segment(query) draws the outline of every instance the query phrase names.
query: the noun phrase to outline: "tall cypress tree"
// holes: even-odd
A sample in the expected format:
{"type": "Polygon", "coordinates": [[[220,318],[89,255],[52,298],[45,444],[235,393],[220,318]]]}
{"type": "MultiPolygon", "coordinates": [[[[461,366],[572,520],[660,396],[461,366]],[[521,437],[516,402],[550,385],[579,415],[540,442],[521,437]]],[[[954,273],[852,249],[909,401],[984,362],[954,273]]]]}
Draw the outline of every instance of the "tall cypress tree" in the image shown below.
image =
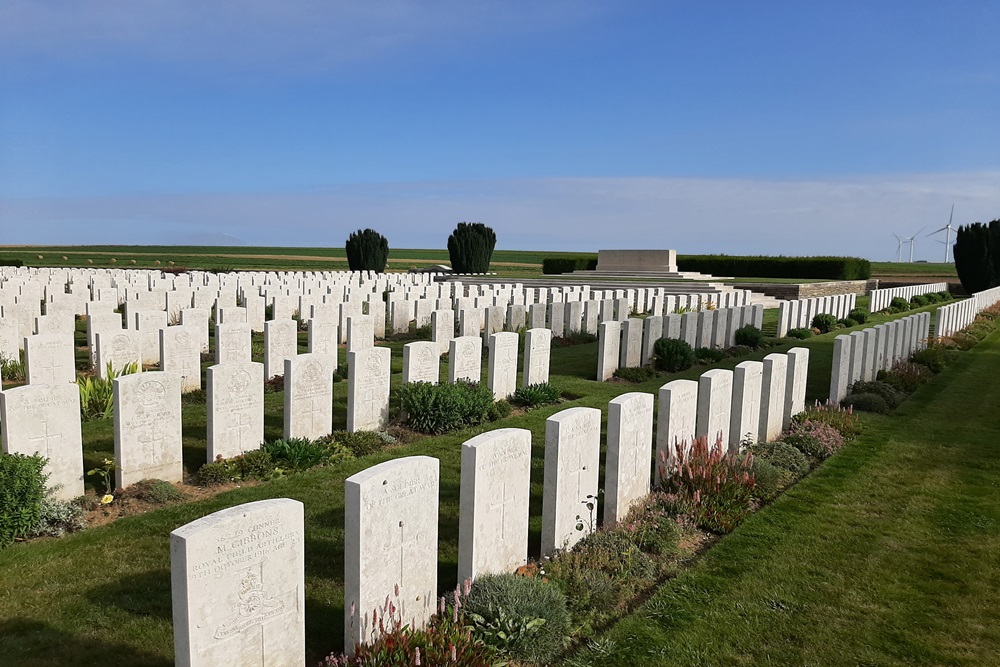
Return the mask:
{"type": "Polygon", "coordinates": [[[350,270],[355,271],[372,271],[380,273],[384,272],[387,264],[389,248],[387,239],[379,233],[371,229],[364,229],[352,233],[346,241],[345,248],[350,270]]]}
{"type": "Polygon", "coordinates": [[[970,294],[995,286],[994,280],[996,259],[991,240],[990,228],[985,224],[977,222],[967,225],[962,225],[957,230],[953,253],[956,271],[965,291],[970,294]]]}
{"type": "Polygon", "coordinates": [[[496,234],[491,228],[481,223],[475,223],[459,222],[454,232],[449,236],[447,245],[452,268],[456,273],[484,273],[488,272],[492,255],[496,244],[496,234]]]}

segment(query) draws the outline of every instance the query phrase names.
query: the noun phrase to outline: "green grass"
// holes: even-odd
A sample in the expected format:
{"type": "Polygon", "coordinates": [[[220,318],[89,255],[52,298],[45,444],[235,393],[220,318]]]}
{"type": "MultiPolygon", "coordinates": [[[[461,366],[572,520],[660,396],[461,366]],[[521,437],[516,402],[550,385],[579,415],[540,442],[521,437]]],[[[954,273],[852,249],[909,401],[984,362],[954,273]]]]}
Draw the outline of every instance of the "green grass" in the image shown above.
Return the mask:
{"type": "MultiPolygon", "coordinates": [[[[530,551],[537,554],[540,541],[543,448],[546,417],[574,405],[606,408],[608,400],[628,391],[656,392],[663,383],[676,378],[695,379],[709,367],[699,365],[681,374],[667,375],[639,385],[592,382],[596,371],[597,343],[552,349],[551,380],[574,400],[459,433],[421,439],[413,444],[335,466],[313,470],[257,486],[233,490],[207,500],[169,507],[58,539],[41,540],[0,551],[0,629],[5,661],[24,666],[121,664],[166,666],[172,664],[168,534],[175,528],[214,511],[245,502],[276,497],[292,497],[305,503],[307,648],[311,664],[342,644],[344,478],[354,473],[393,457],[422,454],[441,459],[440,586],[446,590],[456,582],[460,459],[461,443],[482,431],[511,426],[529,428],[533,433],[530,551]]],[[[803,341],[790,341],[747,357],[726,360],[716,366],[731,369],[736,363],[803,344],[811,350],[808,397],[824,398],[828,390],[834,333],[803,341]]],[[[205,462],[205,405],[184,406],[184,464],[192,472],[205,462]]],[[[84,427],[85,468],[94,468],[114,450],[111,421],[86,423],[84,427]]],[[[270,394],[265,400],[265,426],[268,439],[280,435],[282,395],[270,394]]],[[[335,428],[344,428],[346,384],[335,384],[335,428]]],[[[393,384],[400,381],[402,342],[393,342],[393,384]]],[[[866,326],[889,318],[878,317],[866,326]]]]}
{"type": "Polygon", "coordinates": [[[884,275],[931,276],[948,276],[953,277],[957,280],[954,263],[948,263],[871,262],[872,276],[877,277],[884,275]]]}
{"type": "Polygon", "coordinates": [[[997,486],[1000,475],[1000,422],[996,418],[1000,393],[1000,335],[999,331],[913,395],[892,416],[864,416],[865,434],[766,509],[759,512],[716,546],[693,567],[659,589],[643,608],[621,622],[591,649],[576,657],[579,665],[996,665],[1000,649],[1000,514],[997,486]]]}

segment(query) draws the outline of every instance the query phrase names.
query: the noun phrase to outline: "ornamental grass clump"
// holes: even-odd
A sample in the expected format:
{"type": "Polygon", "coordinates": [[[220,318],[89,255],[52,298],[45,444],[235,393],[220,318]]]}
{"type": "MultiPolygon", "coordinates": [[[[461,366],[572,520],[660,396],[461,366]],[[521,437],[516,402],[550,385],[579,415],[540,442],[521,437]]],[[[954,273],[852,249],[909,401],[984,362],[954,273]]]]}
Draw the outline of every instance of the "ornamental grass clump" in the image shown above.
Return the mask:
{"type": "Polygon", "coordinates": [[[808,420],[814,422],[822,422],[834,428],[847,440],[852,439],[861,433],[860,420],[850,407],[843,407],[835,403],[822,404],[817,401],[813,406],[808,407],[802,412],[792,417],[792,422],[802,422],[808,420]]]}
{"type": "Polygon", "coordinates": [[[518,387],[509,402],[528,408],[532,408],[544,405],[556,403],[560,401],[562,392],[559,388],[547,382],[518,387]]]}
{"type": "Polygon", "coordinates": [[[689,516],[699,527],[719,533],[727,533],[734,529],[752,510],[751,502],[754,495],[755,479],[752,473],[754,457],[752,452],[731,452],[721,444],[721,440],[710,446],[707,438],[698,438],[687,448],[683,442],[676,445],[672,461],[661,460],[661,489],[671,497],[675,509],[679,514],[689,516]]]}

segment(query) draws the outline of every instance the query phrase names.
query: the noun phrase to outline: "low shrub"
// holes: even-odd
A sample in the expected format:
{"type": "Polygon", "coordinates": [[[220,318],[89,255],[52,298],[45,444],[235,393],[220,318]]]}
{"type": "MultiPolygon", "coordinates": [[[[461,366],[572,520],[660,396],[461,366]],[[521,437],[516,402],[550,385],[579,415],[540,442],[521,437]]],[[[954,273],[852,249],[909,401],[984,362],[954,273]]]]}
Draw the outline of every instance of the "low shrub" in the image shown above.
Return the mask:
{"type": "Polygon", "coordinates": [[[207,393],[203,388],[182,393],[181,400],[182,405],[205,405],[207,402],[207,393]]]}
{"type": "Polygon", "coordinates": [[[726,358],[726,354],[724,350],[705,347],[695,349],[695,355],[698,363],[705,364],[711,364],[720,362],[726,358]]]}
{"type": "Polygon", "coordinates": [[[788,472],[780,469],[765,460],[755,458],[752,470],[755,481],[755,496],[762,500],[770,500],[776,497],[786,485],[790,476],[788,472]]]}
{"type": "Polygon", "coordinates": [[[943,300],[939,293],[935,292],[931,292],[923,295],[929,304],[934,304],[939,303],[943,300]]]}
{"type": "MultiPolygon", "coordinates": [[[[598,336],[582,331],[566,332],[564,336],[552,339],[552,345],[559,347],[570,347],[598,342],[598,336]]],[[[487,349],[484,345],[484,355],[487,349]]]]}
{"type": "Polygon", "coordinates": [[[887,401],[881,395],[870,393],[852,393],[841,401],[841,405],[853,408],[857,410],[879,414],[888,414],[891,410],[887,401]]]}
{"type": "Polygon", "coordinates": [[[561,399],[561,390],[557,387],[547,382],[519,387],[511,397],[510,402],[524,407],[531,408],[549,404],[558,403],[561,399]]]}
{"type": "Polygon", "coordinates": [[[821,459],[826,459],[844,446],[844,438],[838,430],[820,421],[814,422],[807,419],[802,421],[791,423],[787,432],[781,439],[785,442],[793,446],[806,455],[821,459]]]}
{"type": "Polygon", "coordinates": [[[934,373],[940,373],[950,362],[952,352],[942,345],[937,344],[933,344],[922,350],[919,350],[911,356],[911,362],[922,365],[934,373]]]}
{"type": "Polygon", "coordinates": [[[487,420],[493,422],[509,417],[513,412],[513,406],[507,399],[500,399],[493,402],[488,409],[487,420]]]}
{"type": "Polygon", "coordinates": [[[353,457],[349,449],[336,441],[326,440],[313,440],[306,438],[289,438],[267,442],[262,445],[262,449],[268,452],[273,462],[282,469],[303,470],[327,463],[337,463],[345,459],[353,457]]]}
{"type": "Polygon", "coordinates": [[[41,536],[58,537],[70,532],[75,532],[83,529],[85,525],[83,518],[84,509],[79,503],[71,501],[62,501],[47,495],[41,503],[39,520],[30,532],[31,537],[41,536]]]}
{"type": "Polygon", "coordinates": [[[196,475],[199,484],[203,486],[216,486],[232,482],[239,481],[235,471],[227,462],[220,457],[218,460],[203,465],[198,471],[196,475]]]}
{"type": "Polygon", "coordinates": [[[877,380],[894,388],[898,391],[907,394],[912,393],[920,386],[925,383],[933,376],[933,372],[923,365],[904,361],[896,364],[892,369],[878,371],[877,380]]]}
{"type": "Polygon", "coordinates": [[[570,629],[570,617],[565,596],[557,586],[536,577],[528,577],[511,574],[486,574],[475,578],[463,603],[466,620],[471,622],[474,636],[495,649],[499,656],[541,664],[549,662],[564,649],[570,629]]]}
{"type": "Polygon", "coordinates": [[[748,347],[754,349],[761,347],[763,340],[763,335],[760,329],[752,325],[746,325],[737,329],[734,334],[734,340],[736,344],[748,347]]]}
{"type": "Polygon", "coordinates": [[[203,465],[197,473],[197,478],[202,485],[208,486],[247,480],[256,480],[265,481],[275,476],[278,472],[275,463],[268,452],[263,449],[256,449],[228,459],[217,458],[214,462],[203,465]]]}
{"type": "Polygon", "coordinates": [[[941,301],[945,301],[953,299],[951,292],[947,290],[943,290],[935,293],[940,297],[941,301]]]}
{"type": "Polygon", "coordinates": [[[732,357],[741,357],[750,354],[754,351],[751,347],[743,345],[735,345],[729,348],[726,352],[727,356],[732,357]]]}
{"type": "Polygon", "coordinates": [[[849,407],[843,407],[835,403],[821,404],[817,403],[792,417],[792,423],[808,421],[825,423],[838,431],[847,441],[860,434],[861,430],[860,421],[849,407]]]}
{"type": "Polygon", "coordinates": [[[155,504],[166,504],[183,500],[185,496],[178,489],[168,482],[160,479],[144,479],[128,487],[123,494],[123,498],[131,498],[155,504]]]}
{"type": "Polygon", "coordinates": [[[264,381],[263,390],[265,394],[279,393],[284,391],[284,375],[276,375],[264,381]]]}
{"type": "Polygon", "coordinates": [[[820,333],[827,333],[835,329],[838,323],[836,316],[825,313],[815,315],[811,323],[812,328],[819,330],[820,333]]]}
{"type": "Polygon", "coordinates": [[[654,345],[654,353],[656,357],[656,367],[672,373],[683,371],[692,367],[696,360],[695,352],[686,341],[680,339],[660,338],[654,345]]]}
{"type": "Polygon", "coordinates": [[[859,308],[853,308],[848,315],[848,319],[854,320],[856,322],[860,324],[866,323],[869,318],[869,313],[863,309],[859,308]]]}
{"type": "Polygon", "coordinates": [[[347,449],[355,457],[362,457],[381,452],[396,442],[396,439],[387,433],[375,431],[358,431],[354,432],[342,431],[336,431],[323,440],[335,443],[347,449]]]}
{"type": "Polygon", "coordinates": [[[902,297],[893,297],[890,302],[889,308],[897,312],[904,312],[910,310],[910,302],[902,297]]]}
{"type": "Polygon", "coordinates": [[[679,443],[675,448],[673,465],[665,464],[661,480],[661,489],[673,497],[675,509],[679,514],[687,516],[700,527],[719,533],[727,533],[734,529],[751,511],[750,503],[754,493],[754,479],[752,474],[753,452],[731,453],[718,443],[711,447],[706,438],[697,438],[688,449],[679,443]]]}
{"type": "Polygon", "coordinates": [[[628,382],[637,383],[645,382],[660,376],[655,368],[651,366],[640,366],[638,367],[619,368],[614,371],[613,376],[628,382]]]}
{"type": "Polygon", "coordinates": [[[434,434],[440,434],[479,424],[490,419],[494,398],[492,393],[486,386],[462,381],[457,383],[434,384],[421,382],[403,384],[399,391],[400,404],[408,426],[417,431],[434,434]]]}
{"type": "Polygon", "coordinates": [[[910,302],[911,306],[915,308],[927,306],[930,302],[927,296],[918,294],[911,297],[910,302]]]}
{"type": "Polygon", "coordinates": [[[850,318],[845,318],[838,321],[838,323],[845,328],[852,328],[860,323],[850,318]]]}
{"type": "Polygon", "coordinates": [[[871,394],[875,394],[883,397],[890,409],[895,409],[906,398],[903,394],[889,384],[877,380],[875,381],[859,381],[854,383],[851,388],[851,393],[871,394]]]}
{"type": "Polygon", "coordinates": [[[16,540],[28,537],[41,519],[43,501],[46,497],[46,485],[47,476],[43,470],[47,460],[39,455],[29,455],[0,453],[0,548],[7,547],[16,540]]]}
{"type": "Polygon", "coordinates": [[[794,478],[803,477],[810,469],[810,464],[805,454],[790,443],[779,440],[774,442],[754,443],[750,448],[754,456],[755,463],[759,461],[765,461],[779,469],[787,472],[794,478]]]}
{"type": "Polygon", "coordinates": [[[809,328],[796,328],[788,331],[786,335],[791,338],[802,339],[806,339],[811,337],[814,335],[812,330],[809,328]]]}
{"type": "Polygon", "coordinates": [[[579,270],[592,270],[596,269],[598,259],[596,255],[578,255],[566,257],[543,258],[542,265],[542,273],[547,275],[569,273],[579,270]]]}
{"type": "Polygon", "coordinates": [[[976,320],[964,330],[965,333],[980,342],[990,335],[995,330],[992,322],[984,320],[976,320]]]}

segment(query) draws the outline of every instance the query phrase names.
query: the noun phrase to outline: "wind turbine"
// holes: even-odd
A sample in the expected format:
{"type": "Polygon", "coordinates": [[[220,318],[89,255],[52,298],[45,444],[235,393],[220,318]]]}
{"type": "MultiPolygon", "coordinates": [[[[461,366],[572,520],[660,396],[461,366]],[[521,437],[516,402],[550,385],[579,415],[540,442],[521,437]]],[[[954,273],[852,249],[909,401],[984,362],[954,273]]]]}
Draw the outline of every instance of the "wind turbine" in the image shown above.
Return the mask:
{"type": "Polygon", "coordinates": [[[897,240],[898,243],[897,248],[897,257],[896,261],[898,264],[901,260],[901,249],[904,242],[904,239],[893,233],[893,235],[897,240]]]}
{"type": "Polygon", "coordinates": [[[950,234],[955,229],[952,225],[954,207],[954,203],[951,209],[951,213],[949,217],[949,221],[947,225],[927,235],[927,236],[931,236],[942,231],[946,231],[946,238],[944,242],[945,248],[945,263],[948,263],[948,256],[950,245],[950,234]]]}
{"type": "Polygon", "coordinates": [[[910,237],[906,237],[906,240],[909,242],[910,246],[909,262],[912,263],[913,261],[914,239],[925,229],[926,226],[924,226],[916,233],[910,237]]]}

